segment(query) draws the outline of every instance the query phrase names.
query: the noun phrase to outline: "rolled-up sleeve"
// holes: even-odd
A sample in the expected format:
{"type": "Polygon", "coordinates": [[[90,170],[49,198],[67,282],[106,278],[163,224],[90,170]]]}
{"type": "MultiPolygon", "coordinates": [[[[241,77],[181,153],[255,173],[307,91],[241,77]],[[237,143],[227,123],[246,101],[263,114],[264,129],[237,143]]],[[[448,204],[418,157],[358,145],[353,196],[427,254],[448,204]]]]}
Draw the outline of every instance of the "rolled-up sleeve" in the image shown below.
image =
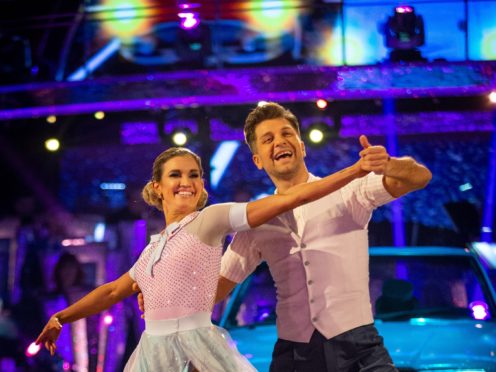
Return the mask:
{"type": "Polygon", "coordinates": [[[345,186],[341,190],[341,195],[345,204],[352,214],[355,221],[364,227],[369,221],[373,210],[395,199],[385,188],[383,182],[383,175],[378,175],[370,172],[367,176],[356,180],[345,186]]]}
{"type": "Polygon", "coordinates": [[[262,261],[260,252],[254,243],[253,229],[248,231],[238,232],[234,237],[231,243],[222,257],[221,268],[221,275],[227,279],[237,283],[240,283],[248,277],[262,261]]]}
{"type": "Polygon", "coordinates": [[[384,188],[384,176],[371,173],[363,180],[365,181],[362,185],[362,192],[361,194],[363,197],[362,203],[370,205],[371,208],[374,209],[396,199],[384,188]]]}

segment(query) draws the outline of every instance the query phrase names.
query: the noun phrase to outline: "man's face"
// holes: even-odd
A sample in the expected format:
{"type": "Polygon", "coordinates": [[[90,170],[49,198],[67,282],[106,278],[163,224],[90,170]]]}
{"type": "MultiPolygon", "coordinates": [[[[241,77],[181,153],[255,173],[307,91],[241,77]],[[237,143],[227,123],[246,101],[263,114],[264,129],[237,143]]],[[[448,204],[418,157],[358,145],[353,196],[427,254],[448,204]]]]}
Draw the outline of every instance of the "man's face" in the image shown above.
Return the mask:
{"type": "Polygon", "coordinates": [[[258,169],[264,169],[272,177],[285,179],[289,179],[295,176],[300,172],[305,170],[304,164],[305,148],[297,132],[285,118],[277,118],[263,121],[255,128],[255,152],[253,156],[253,160],[258,169]]]}

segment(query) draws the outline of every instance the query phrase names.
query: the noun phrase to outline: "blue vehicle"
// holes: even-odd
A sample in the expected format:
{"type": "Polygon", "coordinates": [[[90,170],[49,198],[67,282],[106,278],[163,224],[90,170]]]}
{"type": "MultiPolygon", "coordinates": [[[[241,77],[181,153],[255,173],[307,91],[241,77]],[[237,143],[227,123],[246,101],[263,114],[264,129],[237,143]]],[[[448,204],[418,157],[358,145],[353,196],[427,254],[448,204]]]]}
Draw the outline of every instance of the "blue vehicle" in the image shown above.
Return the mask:
{"type": "MultiPolygon", "coordinates": [[[[376,325],[399,371],[478,372],[496,372],[496,296],[491,284],[476,254],[468,249],[441,247],[412,247],[406,248],[380,247],[370,249],[370,278],[369,282],[372,307],[376,325]]],[[[237,287],[228,303],[220,323],[229,330],[240,351],[246,355],[259,371],[268,371],[273,346],[277,338],[275,323],[275,313],[276,291],[268,269],[265,265],[261,265],[246,282],[237,287]]]]}

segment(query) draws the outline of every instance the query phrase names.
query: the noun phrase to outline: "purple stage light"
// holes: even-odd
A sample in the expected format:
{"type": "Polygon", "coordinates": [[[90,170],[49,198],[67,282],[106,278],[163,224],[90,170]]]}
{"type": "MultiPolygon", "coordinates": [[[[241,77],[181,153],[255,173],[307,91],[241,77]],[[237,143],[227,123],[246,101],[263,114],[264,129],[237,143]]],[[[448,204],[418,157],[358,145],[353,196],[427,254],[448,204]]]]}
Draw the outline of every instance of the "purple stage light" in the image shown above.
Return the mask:
{"type": "Polygon", "coordinates": [[[260,320],[263,320],[269,317],[270,314],[267,312],[263,312],[260,316],[260,320]]]}
{"type": "Polygon", "coordinates": [[[8,104],[0,107],[0,121],[57,115],[92,114],[96,111],[117,112],[140,110],[156,110],[175,107],[182,108],[196,107],[204,105],[215,106],[237,104],[252,104],[257,101],[266,100],[285,102],[307,102],[317,97],[333,97],[336,101],[341,100],[396,98],[414,98],[481,95],[487,94],[496,88],[496,62],[471,62],[412,64],[407,67],[397,64],[340,68],[329,66],[315,66],[246,68],[233,70],[194,70],[142,75],[96,78],[90,81],[25,84],[10,86],[0,86],[0,98],[8,104]],[[272,83],[268,85],[263,81],[265,76],[271,76],[272,83]],[[31,97],[27,105],[26,96],[31,97]],[[95,91],[106,93],[94,94],[95,91]]]}
{"type": "Polygon", "coordinates": [[[410,6],[405,5],[403,6],[399,6],[395,8],[395,12],[398,13],[411,13],[413,12],[413,8],[410,6]]]}
{"type": "Polygon", "coordinates": [[[32,342],[28,347],[25,352],[25,355],[28,357],[32,357],[36,355],[40,350],[41,349],[41,345],[38,345],[34,343],[36,342],[32,342]]]}
{"type": "Polygon", "coordinates": [[[469,307],[472,312],[472,315],[474,319],[479,320],[484,320],[489,318],[488,306],[485,302],[481,301],[474,301],[469,304],[469,307]]]}
{"type": "Polygon", "coordinates": [[[187,1],[181,0],[183,1],[178,1],[178,8],[182,10],[187,10],[197,8],[198,8],[202,5],[199,3],[193,3],[189,2],[192,0],[185,0],[187,1]]]}
{"type": "Polygon", "coordinates": [[[198,13],[186,12],[182,12],[177,14],[181,20],[180,24],[181,28],[187,30],[195,28],[199,25],[200,21],[199,18],[198,13]]]}
{"type": "Polygon", "coordinates": [[[106,314],[103,320],[105,325],[109,326],[110,325],[113,323],[114,319],[112,315],[108,314],[107,316],[106,314]]]}

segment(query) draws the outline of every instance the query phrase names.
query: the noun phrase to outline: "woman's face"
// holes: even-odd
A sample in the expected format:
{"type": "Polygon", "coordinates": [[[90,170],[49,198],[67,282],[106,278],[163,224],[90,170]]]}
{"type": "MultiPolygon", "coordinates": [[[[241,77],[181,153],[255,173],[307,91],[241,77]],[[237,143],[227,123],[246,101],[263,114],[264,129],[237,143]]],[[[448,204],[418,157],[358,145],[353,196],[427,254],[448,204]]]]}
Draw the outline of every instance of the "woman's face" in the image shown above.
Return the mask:
{"type": "Polygon", "coordinates": [[[204,187],[204,183],[201,177],[201,172],[197,163],[193,157],[188,155],[177,156],[170,159],[163,165],[162,176],[160,182],[154,182],[155,191],[163,198],[164,213],[191,213],[197,209],[197,205],[202,193],[204,187]]]}

